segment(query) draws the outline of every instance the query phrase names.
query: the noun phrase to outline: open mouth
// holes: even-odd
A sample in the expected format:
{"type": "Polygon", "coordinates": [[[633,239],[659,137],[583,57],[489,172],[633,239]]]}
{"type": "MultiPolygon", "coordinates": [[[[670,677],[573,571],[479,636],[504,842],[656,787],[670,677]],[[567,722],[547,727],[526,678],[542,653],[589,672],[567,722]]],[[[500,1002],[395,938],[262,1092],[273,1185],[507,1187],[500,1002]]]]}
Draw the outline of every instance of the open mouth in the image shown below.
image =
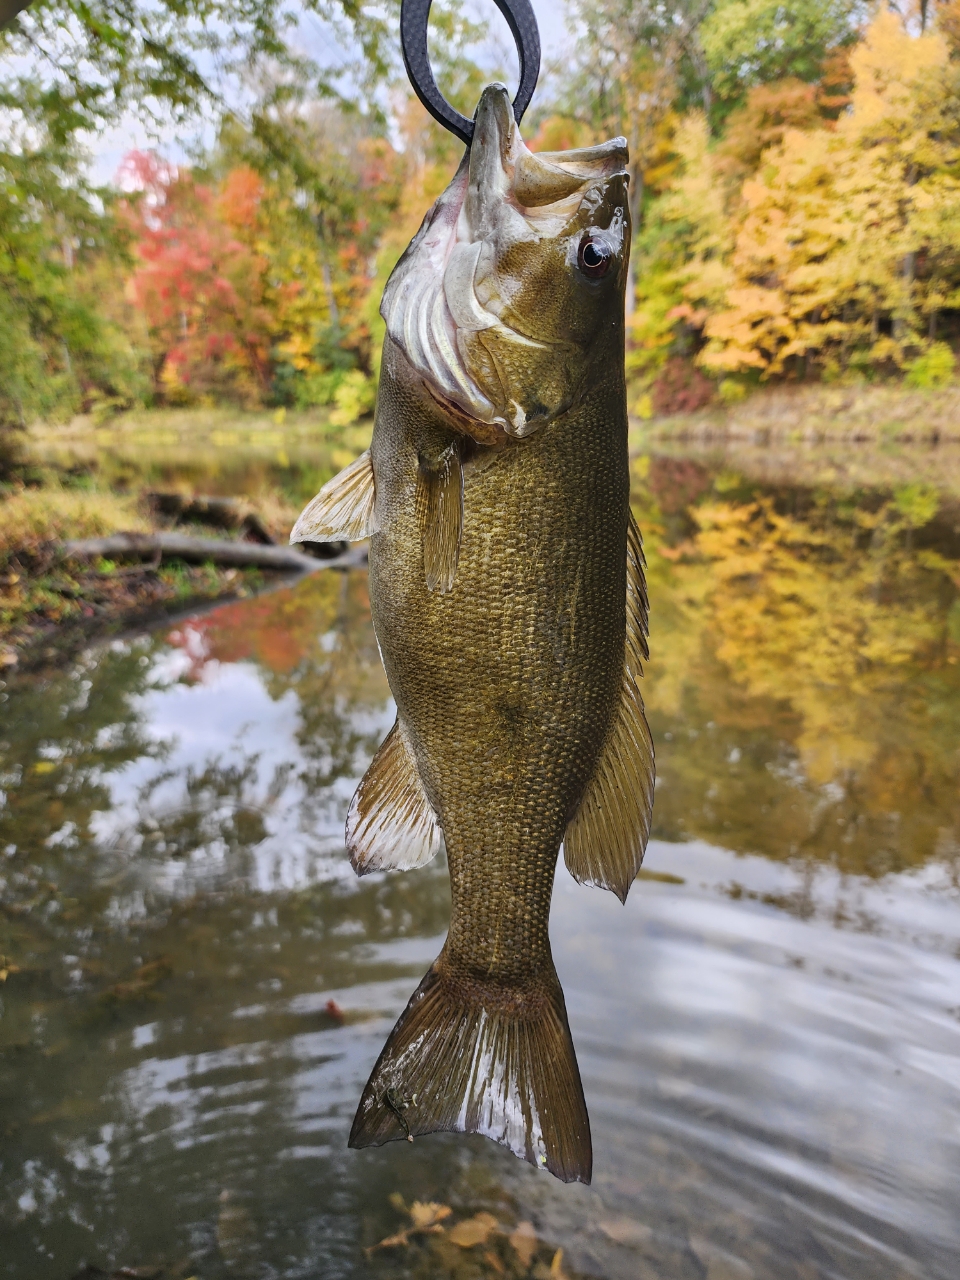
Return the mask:
{"type": "Polygon", "coordinates": [[[616,169],[623,158],[622,142],[548,158],[529,152],[519,135],[505,88],[488,85],[478,109],[473,140],[454,179],[435,204],[387,283],[380,308],[389,334],[424,381],[435,401],[462,422],[464,431],[480,441],[531,435],[548,417],[570,404],[569,394],[557,387],[566,379],[564,353],[569,344],[524,331],[532,326],[519,322],[496,267],[505,247],[559,237],[580,206],[585,190],[616,169]],[[543,396],[537,370],[546,360],[559,369],[551,396],[543,396]]]}
{"type": "Polygon", "coordinates": [[[391,338],[402,348],[411,364],[421,373],[435,397],[449,404],[471,420],[492,425],[497,417],[495,405],[468,371],[460,346],[460,331],[497,322],[496,317],[483,308],[476,297],[473,278],[482,243],[461,240],[463,206],[467,191],[468,168],[466,160],[395,270],[385,290],[381,310],[391,338]],[[449,268],[451,276],[450,291],[455,306],[451,309],[445,282],[449,268]]]}

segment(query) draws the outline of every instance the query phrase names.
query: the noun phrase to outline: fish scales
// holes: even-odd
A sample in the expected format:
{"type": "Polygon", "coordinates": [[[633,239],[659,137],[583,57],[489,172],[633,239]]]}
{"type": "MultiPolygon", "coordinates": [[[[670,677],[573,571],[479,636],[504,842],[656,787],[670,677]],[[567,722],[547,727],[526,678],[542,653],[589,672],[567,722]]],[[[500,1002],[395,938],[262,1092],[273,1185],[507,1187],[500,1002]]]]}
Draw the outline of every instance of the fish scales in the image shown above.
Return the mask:
{"type": "Polygon", "coordinates": [[[623,355],[623,289],[629,241],[622,142],[540,159],[522,145],[502,86],[489,86],[478,107],[474,139],[456,177],[429,215],[389,281],[382,308],[388,323],[370,454],[325,487],[300,519],[293,538],[370,537],[370,592],[373,620],[399,715],[360,786],[348,817],[348,844],[357,872],[419,866],[445,845],[451,882],[451,917],[447,941],[388,1040],[362,1096],[350,1140],[358,1147],[445,1129],[484,1133],[566,1180],[591,1180],[590,1126],[547,931],[554,875],[561,842],[573,875],[626,896],[649,834],[654,756],[637,686],[637,654],[645,651],[646,601],[638,534],[631,523],[623,355]],[[444,362],[429,348],[441,327],[444,362]]]}
{"type": "Polygon", "coordinates": [[[629,487],[621,393],[601,385],[594,397],[566,415],[564,432],[538,434],[519,452],[503,450],[492,465],[464,481],[464,533],[454,589],[446,596],[426,589],[422,569],[422,534],[410,494],[415,488],[421,452],[447,448],[452,435],[437,410],[396,379],[397,352],[387,354],[373,458],[385,531],[374,535],[370,551],[371,604],[390,684],[414,743],[421,777],[443,827],[452,884],[452,917],[443,968],[466,981],[470,973],[536,982],[533,966],[550,965],[547,923],[557,849],[603,743],[620,686],[624,647],[626,514],[629,487]],[[575,600],[562,584],[578,583],[575,600]]]}

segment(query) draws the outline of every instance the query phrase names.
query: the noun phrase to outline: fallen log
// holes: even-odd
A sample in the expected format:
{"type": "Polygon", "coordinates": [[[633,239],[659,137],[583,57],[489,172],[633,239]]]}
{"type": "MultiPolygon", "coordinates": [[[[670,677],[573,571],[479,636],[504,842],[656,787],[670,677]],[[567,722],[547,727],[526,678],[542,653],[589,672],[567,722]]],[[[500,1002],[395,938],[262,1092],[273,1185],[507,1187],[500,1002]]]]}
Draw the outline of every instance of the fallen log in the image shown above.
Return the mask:
{"type": "Polygon", "coordinates": [[[346,568],[362,565],[367,561],[365,547],[349,550],[334,558],[322,560],[302,553],[291,547],[269,546],[245,542],[191,537],[173,532],[131,533],[113,534],[107,537],[68,541],[62,545],[65,557],[82,559],[101,558],[179,559],[189,563],[213,563],[217,565],[240,567],[258,567],[277,570],[312,572],[322,567],[346,568]]]}
{"type": "Polygon", "coordinates": [[[238,530],[251,540],[267,545],[275,545],[275,541],[258,516],[247,503],[236,498],[201,495],[188,496],[177,492],[153,491],[146,494],[147,501],[156,514],[174,518],[175,522],[182,520],[200,523],[227,530],[238,530]]]}

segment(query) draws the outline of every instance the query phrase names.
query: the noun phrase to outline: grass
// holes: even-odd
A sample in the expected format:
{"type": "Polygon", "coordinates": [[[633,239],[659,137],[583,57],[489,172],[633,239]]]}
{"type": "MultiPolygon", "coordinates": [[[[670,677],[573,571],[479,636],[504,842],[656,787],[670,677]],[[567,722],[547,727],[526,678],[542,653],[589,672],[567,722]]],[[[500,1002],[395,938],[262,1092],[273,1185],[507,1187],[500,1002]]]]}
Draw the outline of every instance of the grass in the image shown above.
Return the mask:
{"type": "MultiPolygon", "coordinates": [[[[243,413],[230,409],[135,411],[103,424],[82,417],[65,426],[38,425],[17,441],[18,455],[0,487],[0,668],[55,661],[95,634],[102,634],[188,605],[257,591],[267,579],[261,571],[165,563],[160,567],[114,564],[80,565],[65,561],[59,546],[67,540],[159,527],[145,495],[153,489],[245,498],[277,542],[285,542],[299,512],[327,478],[355,458],[369,442],[370,424],[333,429],[323,412],[295,414],[243,413]]],[[[180,525],[180,529],[207,537],[216,536],[209,527],[180,525]]]]}
{"type": "Polygon", "coordinates": [[[0,505],[0,566],[5,565],[15,554],[48,542],[77,538],[103,536],[123,530],[142,531],[150,527],[137,496],[97,490],[79,491],[68,489],[55,482],[42,487],[13,488],[0,505]]]}

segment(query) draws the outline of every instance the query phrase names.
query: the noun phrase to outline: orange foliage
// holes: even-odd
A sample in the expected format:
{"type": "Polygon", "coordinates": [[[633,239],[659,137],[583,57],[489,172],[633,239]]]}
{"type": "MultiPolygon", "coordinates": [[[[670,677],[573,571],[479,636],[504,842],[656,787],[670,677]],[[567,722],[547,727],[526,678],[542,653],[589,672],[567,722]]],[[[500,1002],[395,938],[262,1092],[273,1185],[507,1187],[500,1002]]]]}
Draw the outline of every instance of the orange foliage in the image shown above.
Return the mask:
{"type": "Polygon", "coordinates": [[[718,149],[720,170],[726,177],[740,181],[755,170],[764,151],[781,142],[788,128],[815,128],[823,123],[819,115],[817,86],[793,78],[767,84],[758,85],[749,91],[745,105],[730,115],[724,138],[718,149]]]}
{"type": "Polygon", "coordinates": [[[213,394],[253,402],[261,397],[270,379],[270,315],[264,303],[267,260],[256,248],[251,234],[259,201],[259,180],[249,170],[233,173],[219,193],[195,181],[188,171],[178,172],[155,157],[140,153],[127,158],[126,171],[140,180],[141,198],[128,204],[127,216],[135,235],[135,251],[140,262],[129,281],[130,295],[146,317],[154,344],[159,378],[169,397],[177,399],[180,387],[201,395],[213,394]]]}

